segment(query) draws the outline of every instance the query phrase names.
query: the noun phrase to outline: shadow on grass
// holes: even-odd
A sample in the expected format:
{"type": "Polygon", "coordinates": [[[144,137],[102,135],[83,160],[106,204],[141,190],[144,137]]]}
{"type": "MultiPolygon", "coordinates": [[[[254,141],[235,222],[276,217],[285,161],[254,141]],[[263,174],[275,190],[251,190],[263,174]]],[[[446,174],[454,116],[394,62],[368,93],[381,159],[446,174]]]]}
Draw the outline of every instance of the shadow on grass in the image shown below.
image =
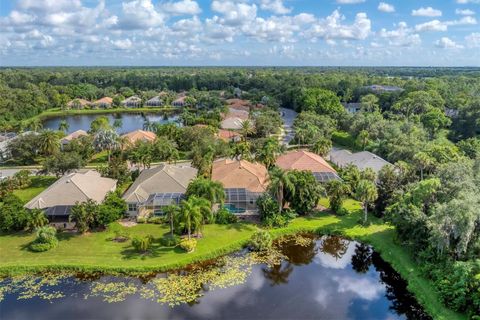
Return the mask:
{"type": "Polygon", "coordinates": [[[256,225],[250,222],[239,222],[237,223],[225,225],[226,229],[234,229],[237,231],[246,231],[253,230],[253,229],[255,226],[256,225]]]}
{"type": "Polygon", "coordinates": [[[148,251],[143,253],[136,250],[130,245],[124,249],[121,253],[123,255],[123,259],[128,260],[145,260],[153,258],[157,258],[164,254],[173,252],[176,253],[185,253],[182,249],[177,246],[175,247],[167,247],[161,246],[156,242],[148,251]]]}

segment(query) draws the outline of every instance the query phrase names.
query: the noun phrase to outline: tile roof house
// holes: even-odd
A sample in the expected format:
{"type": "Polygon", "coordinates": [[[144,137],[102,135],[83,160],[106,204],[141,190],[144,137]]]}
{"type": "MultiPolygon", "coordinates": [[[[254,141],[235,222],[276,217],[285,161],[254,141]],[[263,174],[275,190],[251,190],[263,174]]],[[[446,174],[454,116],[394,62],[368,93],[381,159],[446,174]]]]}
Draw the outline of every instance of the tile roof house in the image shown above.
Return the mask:
{"type": "Polygon", "coordinates": [[[241,135],[238,133],[233,131],[221,129],[219,129],[217,135],[217,137],[227,142],[239,142],[241,139],[241,135]]]}
{"type": "Polygon", "coordinates": [[[47,216],[51,218],[61,217],[65,218],[70,214],[70,210],[77,202],[81,203],[91,199],[99,203],[103,201],[107,193],[116,189],[117,180],[101,177],[100,173],[94,170],[89,170],[84,172],[78,172],[67,174],[63,176],[41,193],[27,203],[24,207],[28,209],[40,209],[44,210],[47,216]]]}
{"type": "Polygon", "coordinates": [[[138,130],[133,131],[125,134],[120,137],[126,139],[129,143],[133,145],[134,144],[138,141],[153,142],[157,137],[157,136],[154,132],[146,131],[138,129],[138,130]]]}
{"type": "Polygon", "coordinates": [[[330,161],[341,168],[350,164],[357,166],[359,170],[364,170],[370,168],[377,173],[386,165],[391,165],[389,162],[374,154],[370,152],[366,151],[359,152],[353,153],[347,150],[332,150],[330,153],[330,161]]]}
{"type": "Polygon", "coordinates": [[[148,211],[151,213],[161,213],[161,208],[166,205],[178,203],[182,198],[190,181],[194,179],[197,175],[197,169],[184,165],[174,165],[162,164],[162,165],[143,170],[139,176],[126,192],[122,198],[128,203],[128,212],[130,216],[144,215],[148,211]]]}
{"type": "Polygon", "coordinates": [[[162,106],[164,102],[163,101],[160,96],[161,95],[158,95],[146,101],[145,104],[146,106],[155,107],[162,106]]]}
{"type": "Polygon", "coordinates": [[[278,157],[276,163],[277,166],[285,170],[304,170],[311,171],[319,182],[327,182],[331,180],[335,180],[339,178],[335,169],[325,160],[320,156],[314,153],[304,150],[294,150],[286,153],[278,157]]]}
{"type": "Polygon", "coordinates": [[[179,97],[175,100],[172,102],[172,106],[179,107],[183,107],[187,104],[185,102],[186,96],[181,96],[179,97]]]}
{"type": "Polygon", "coordinates": [[[250,111],[250,108],[251,104],[249,100],[237,99],[227,99],[226,102],[229,107],[234,109],[248,111],[246,112],[250,111]]]}
{"type": "Polygon", "coordinates": [[[90,101],[83,99],[73,99],[67,103],[67,107],[71,109],[82,109],[85,107],[90,105],[91,103],[90,101]]]}
{"type": "Polygon", "coordinates": [[[238,117],[228,117],[221,121],[220,126],[222,129],[231,130],[238,130],[242,128],[242,124],[244,120],[238,117]]]}
{"type": "Polygon", "coordinates": [[[361,109],[361,103],[342,103],[342,104],[347,112],[350,113],[354,113],[352,114],[359,112],[361,109]]]}
{"type": "Polygon", "coordinates": [[[88,136],[88,134],[86,131],[82,130],[78,130],[74,132],[73,132],[61,139],[61,144],[64,145],[65,145],[71,142],[72,140],[77,139],[83,136],[88,136]]]}
{"type": "Polygon", "coordinates": [[[104,97],[100,99],[99,99],[92,103],[95,106],[101,108],[109,108],[112,106],[113,100],[111,97],[104,97]]]}
{"type": "Polygon", "coordinates": [[[265,192],[268,186],[269,178],[267,169],[263,165],[242,160],[223,159],[215,161],[212,166],[212,175],[211,179],[222,183],[226,194],[225,206],[230,212],[241,216],[246,215],[253,215],[257,214],[256,200],[265,192]]]}
{"type": "Polygon", "coordinates": [[[124,99],[121,103],[123,106],[131,108],[136,108],[141,107],[142,101],[142,100],[140,97],[136,96],[131,96],[131,97],[124,99]]]}

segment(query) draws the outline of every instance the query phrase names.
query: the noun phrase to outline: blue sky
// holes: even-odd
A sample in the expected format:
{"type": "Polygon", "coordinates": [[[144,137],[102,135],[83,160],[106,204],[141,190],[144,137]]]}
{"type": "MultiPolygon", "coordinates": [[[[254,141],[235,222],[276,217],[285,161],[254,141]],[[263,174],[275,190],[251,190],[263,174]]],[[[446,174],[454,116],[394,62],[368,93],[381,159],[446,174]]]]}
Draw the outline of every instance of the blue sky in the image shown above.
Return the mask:
{"type": "Polygon", "coordinates": [[[356,66],[363,65],[384,66],[480,66],[480,0],[442,0],[430,1],[394,0],[211,0],[0,0],[0,66],[60,65],[229,65],[356,66]]]}

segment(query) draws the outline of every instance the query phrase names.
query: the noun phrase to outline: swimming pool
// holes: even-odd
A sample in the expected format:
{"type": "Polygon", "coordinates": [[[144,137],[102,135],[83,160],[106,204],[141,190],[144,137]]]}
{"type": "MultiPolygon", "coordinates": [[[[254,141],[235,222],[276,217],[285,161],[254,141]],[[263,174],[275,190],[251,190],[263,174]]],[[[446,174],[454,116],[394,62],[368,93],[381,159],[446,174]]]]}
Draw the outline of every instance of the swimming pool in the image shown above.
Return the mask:
{"type": "Polygon", "coordinates": [[[226,208],[230,213],[234,214],[238,214],[245,213],[246,210],[243,208],[239,208],[234,205],[236,204],[228,203],[226,204],[224,204],[224,208],[226,208]]]}

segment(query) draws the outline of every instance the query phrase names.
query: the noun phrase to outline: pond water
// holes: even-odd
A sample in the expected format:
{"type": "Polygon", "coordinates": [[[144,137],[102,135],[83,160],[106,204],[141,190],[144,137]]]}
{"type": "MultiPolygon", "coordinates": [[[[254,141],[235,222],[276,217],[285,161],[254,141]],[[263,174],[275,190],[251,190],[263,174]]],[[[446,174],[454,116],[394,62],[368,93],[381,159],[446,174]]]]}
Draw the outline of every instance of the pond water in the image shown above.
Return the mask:
{"type": "Polygon", "coordinates": [[[112,114],[94,114],[72,115],[48,118],[44,120],[43,125],[44,129],[58,130],[61,121],[66,120],[69,126],[67,133],[71,133],[78,130],[82,130],[89,131],[91,122],[96,118],[102,116],[108,117],[111,125],[113,125],[114,121],[117,119],[121,120],[122,126],[117,130],[120,134],[144,128],[144,123],[147,121],[161,123],[175,122],[178,118],[178,114],[172,113],[153,113],[155,114],[147,113],[148,114],[140,113],[114,113],[112,114]]]}
{"type": "Polygon", "coordinates": [[[0,283],[0,312],[0,319],[227,319],[430,319],[407,290],[405,281],[368,246],[334,236],[315,238],[309,235],[302,235],[280,241],[276,250],[266,255],[242,252],[179,271],[154,275],[140,279],[125,277],[64,275],[7,279],[0,283]]]}

